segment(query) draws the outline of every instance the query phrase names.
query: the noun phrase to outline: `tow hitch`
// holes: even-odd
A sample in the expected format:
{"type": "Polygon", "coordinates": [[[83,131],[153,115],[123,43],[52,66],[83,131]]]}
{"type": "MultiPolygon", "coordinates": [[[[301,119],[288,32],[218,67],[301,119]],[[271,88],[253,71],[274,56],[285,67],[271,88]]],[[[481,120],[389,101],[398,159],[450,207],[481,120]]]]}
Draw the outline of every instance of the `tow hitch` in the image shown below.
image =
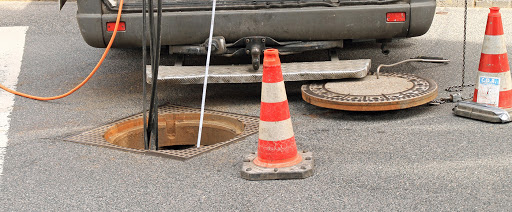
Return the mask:
{"type": "Polygon", "coordinates": [[[245,50],[246,54],[250,54],[251,58],[252,66],[254,70],[258,70],[260,65],[260,59],[261,53],[265,50],[266,42],[266,37],[253,37],[249,38],[245,38],[246,47],[245,50]]]}
{"type": "MultiPolygon", "coordinates": [[[[211,53],[214,55],[229,57],[242,57],[251,56],[251,61],[253,70],[258,70],[260,66],[260,58],[263,51],[268,48],[277,48],[281,55],[295,54],[307,51],[331,49],[336,48],[343,48],[343,40],[331,41],[311,41],[307,42],[299,41],[295,41],[279,42],[272,38],[264,36],[253,36],[241,38],[233,43],[227,43],[223,36],[212,37],[212,49],[211,53]]],[[[170,54],[207,55],[208,40],[203,43],[202,45],[197,45],[170,46],[169,51],[170,54]]]]}

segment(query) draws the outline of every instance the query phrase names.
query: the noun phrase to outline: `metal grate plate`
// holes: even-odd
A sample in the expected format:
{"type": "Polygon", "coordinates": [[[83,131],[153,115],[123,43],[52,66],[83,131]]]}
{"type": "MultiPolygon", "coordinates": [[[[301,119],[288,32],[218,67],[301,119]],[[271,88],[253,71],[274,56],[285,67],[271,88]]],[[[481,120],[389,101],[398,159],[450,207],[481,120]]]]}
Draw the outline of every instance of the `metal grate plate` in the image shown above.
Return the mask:
{"type": "MultiPolygon", "coordinates": [[[[201,146],[200,148],[192,147],[186,149],[176,150],[159,150],[155,151],[151,150],[142,150],[124,147],[112,144],[106,141],[104,137],[105,132],[111,127],[122,122],[135,119],[142,118],[142,113],[125,118],[110,124],[105,125],[82,133],[78,135],[69,137],[63,140],[79,143],[116,149],[130,152],[148,154],[157,156],[168,157],[181,160],[186,160],[198,155],[232,143],[240,139],[255,133],[258,132],[259,117],[255,117],[218,111],[209,110],[205,110],[205,113],[230,117],[235,118],[244,123],[244,129],[242,133],[230,140],[206,146],[201,146]]],[[[173,105],[165,105],[158,108],[158,114],[175,113],[200,113],[200,109],[173,105]]]]}
{"type": "MultiPolygon", "coordinates": [[[[371,60],[367,59],[360,60],[340,60],[316,62],[306,62],[282,63],[282,72],[285,81],[320,80],[327,79],[362,78],[366,76],[370,68],[371,60]]],[[[209,67],[208,83],[252,83],[261,82],[262,78],[262,68],[257,71],[252,70],[252,65],[213,65],[209,67]]],[[[159,66],[158,80],[162,80],[177,84],[202,84],[204,80],[205,66],[159,66]]],[[[147,82],[152,83],[151,67],[147,66],[147,82]]]]}

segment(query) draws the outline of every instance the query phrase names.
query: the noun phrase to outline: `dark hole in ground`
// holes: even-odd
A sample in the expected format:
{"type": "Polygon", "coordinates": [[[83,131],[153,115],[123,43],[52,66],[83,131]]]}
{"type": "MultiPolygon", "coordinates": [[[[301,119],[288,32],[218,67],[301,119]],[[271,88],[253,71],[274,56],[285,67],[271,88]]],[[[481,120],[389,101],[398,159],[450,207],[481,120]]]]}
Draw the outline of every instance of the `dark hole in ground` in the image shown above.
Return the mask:
{"type": "MultiPolygon", "coordinates": [[[[200,113],[190,113],[172,114],[159,114],[158,126],[159,148],[164,149],[182,150],[183,149],[193,147],[197,141],[200,113]]],[[[235,118],[219,115],[205,114],[202,134],[201,145],[210,145],[231,140],[232,139],[243,132],[244,128],[244,123],[235,118]]],[[[108,142],[119,146],[136,149],[144,149],[143,136],[143,124],[142,118],[130,120],[111,126],[103,136],[108,142]]]]}

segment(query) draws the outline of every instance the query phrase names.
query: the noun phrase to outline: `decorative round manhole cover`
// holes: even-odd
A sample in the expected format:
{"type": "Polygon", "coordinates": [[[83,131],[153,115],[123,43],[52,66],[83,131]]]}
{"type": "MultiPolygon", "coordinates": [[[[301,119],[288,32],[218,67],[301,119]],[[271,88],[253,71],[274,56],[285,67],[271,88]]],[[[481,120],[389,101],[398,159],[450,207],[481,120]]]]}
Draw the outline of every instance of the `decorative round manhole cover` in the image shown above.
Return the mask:
{"type": "Polygon", "coordinates": [[[381,73],[378,80],[374,74],[361,79],[356,79],[326,82],[320,82],[303,85],[301,89],[303,99],[307,102],[320,107],[342,110],[357,111],[377,111],[394,110],[408,108],[428,103],[436,98],[438,85],[432,80],[408,74],[390,73],[381,73]]]}

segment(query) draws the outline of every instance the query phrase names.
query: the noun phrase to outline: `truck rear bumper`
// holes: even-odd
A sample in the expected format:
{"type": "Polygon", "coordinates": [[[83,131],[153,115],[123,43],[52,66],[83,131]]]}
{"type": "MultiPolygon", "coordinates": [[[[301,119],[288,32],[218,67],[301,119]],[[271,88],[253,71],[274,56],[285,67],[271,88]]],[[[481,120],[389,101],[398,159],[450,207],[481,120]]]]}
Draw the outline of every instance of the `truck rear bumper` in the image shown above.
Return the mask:
{"type": "MultiPolygon", "coordinates": [[[[383,5],[368,5],[333,7],[284,8],[280,9],[245,10],[225,10],[216,12],[214,35],[225,37],[227,42],[232,42],[246,36],[267,36],[280,41],[314,41],[352,39],[387,39],[401,37],[410,37],[422,35],[429,29],[435,12],[436,2],[428,0],[415,4],[406,3],[383,5]],[[406,22],[386,22],[386,14],[390,12],[406,12],[406,22]]],[[[164,12],[162,19],[162,45],[182,45],[203,43],[208,37],[211,13],[207,11],[197,11],[195,12],[164,12]]],[[[78,12],[77,18],[84,40],[90,45],[96,47],[105,47],[109,40],[112,33],[106,31],[106,22],[115,22],[116,14],[86,14],[78,12]]],[[[127,13],[122,15],[121,20],[126,23],[126,31],[118,33],[114,47],[141,47],[142,31],[142,17],[140,13],[127,13]]]]}

